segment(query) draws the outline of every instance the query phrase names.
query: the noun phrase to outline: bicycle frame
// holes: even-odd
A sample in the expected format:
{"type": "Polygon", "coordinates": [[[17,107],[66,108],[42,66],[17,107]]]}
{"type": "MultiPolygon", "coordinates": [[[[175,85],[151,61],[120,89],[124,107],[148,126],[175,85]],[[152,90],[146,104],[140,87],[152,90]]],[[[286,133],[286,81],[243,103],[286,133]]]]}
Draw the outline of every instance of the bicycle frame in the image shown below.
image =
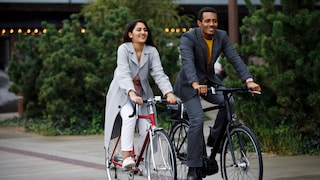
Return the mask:
{"type": "MultiPolygon", "coordinates": [[[[136,167],[138,167],[141,161],[143,161],[143,155],[148,144],[148,142],[152,144],[154,139],[150,138],[153,134],[154,130],[159,129],[156,127],[155,112],[152,106],[157,102],[166,102],[166,100],[161,98],[160,96],[155,96],[155,98],[150,98],[146,100],[144,100],[144,103],[147,103],[148,111],[149,109],[149,114],[147,115],[138,115],[139,110],[139,106],[136,102],[135,104],[134,111],[132,115],[130,115],[130,117],[137,116],[135,117],[139,120],[141,119],[150,120],[151,123],[147,131],[148,131],[144,140],[144,142],[140,152],[137,159],[136,160],[136,167]]],[[[118,166],[122,166],[122,164],[116,160],[112,158],[111,159],[111,162],[114,164],[118,166]]],[[[120,141],[121,137],[119,136],[116,143],[116,147],[118,146],[120,141]]],[[[138,168],[135,168],[133,173],[137,173],[141,170],[138,168]]],[[[115,157],[114,156],[116,149],[115,147],[112,152],[111,158],[112,157],[115,157]]],[[[131,153],[133,155],[135,155],[135,151],[133,146],[131,153]]],[[[154,167],[155,166],[154,157],[153,158],[152,156],[153,163],[154,167]]],[[[153,146],[151,146],[152,155],[153,156],[153,146]]]]}
{"type": "MultiPolygon", "coordinates": [[[[152,135],[153,131],[156,127],[155,114],[153,108],[153,104],[156,102],[152,99],[147,99],[149,100],[146,100],[149,111],[149,115],[138,115],[138,120],[141,119],[148,119],[151,121],[151,125],[149,127],[148,132],[146,136],[141,150],[139,154],[138,158],[136,162],[137,167],[143,159],[143,154],[147,145],[148,145],[148,141],[150,140],[150,143],[153,143],[152,140],[153,142],[152,138],[150,138],[152,135]]],[[[135,104],[135,111],[138,112],[138,106],[139,105],[135,104]]],[[[151,151],[153,152],[153,147],[151,146],[152,147],[151,151]]],[[[134,154],[134,148],[132,153],[134,154]]],[[[155,164],[154,161],[153,164],[155,164]]],[[[154,159],[153,157],[152,159],[154,159]]]]}
{"type": "MultiPolygon", "coordinates": [[[[223,93],[225,103],[224,107],[226,108],[227,116],[227,124],[225,129],[226,135],[227,139],[228,138],[232,158],[233,164],[234,166],[238,166],[236,160],[234,152],[234,147],[233,142],[231,138],[230,132],[232,129],[234,125],[233,122],[235,121],[235,117],[233,117],[233,115],[232,111],[230,107],[230,98],[232,98],[232,92],[240,91],[245,89],[246,87],[235,88],[219,89],[215,89],[214,87],[210,87],[209,89],[208,87],[208,91],[211,91],[211,93],[215,94],[216,91],[222,91],[223,93]]],[[[206,109],[211,110],[222,108],[221,107],[221,106],[216,106],[212,107],[206,109]]],[[[259,94],[261,94],[261,92],[254,91],[248,90],[248,92],[259,94]]],[[[242,143],[241,146],[241,151],[243,155],[243,151],[244,147],[242,143]]]]}
{"type": "MultiPolygon", "coordinates": [[[[259,92],[253,91],[244,86],[239,88],[223,88],[215,89],[215,87],[208,87],[208,93],[217,94],[216,92],[220,91],[224,99],[224,105],[218,105],[214,104],[209,107],[203,108],[203,111],[206,112],[223,108],[226,113],[226,121],[224,123],[223,136],[220,144],[216,144],[218,152],[216,152],[221,154],[220,158],[221,176],[227,180],[230,174],[236,178],[239,176],[249,174],[257,177],[261,180],[263,171],[261,152],[257,141],[252,131],[242,124],[234,123],[236,119],[236,115],[232,111],[231,102],[232,94],[236,92],[244,92],[254,94],[262,94],[259,92]],[[250,170],[250,167],[254,167],[254,170],[250,170]],[[249,150],[253,148],[253,153],[249,150]],[[251,154],[255,154],[252,157],[251,154]]],[[[180,111],[179,106],[178,108],[169,106],[168,108],[173,115],[173,121],[174,123],[170,130],[170,137],[174,144],[178,160],[178,168],[182,173],[177,176],[184,179],[186,178],[187,168],[185,155],[187,154],[186,144],[188,144],[187,139],[187,134],[189,126],[188,120],[188,116],[183,116],[184,112],[180,111]],[[180,113],[177,115],[176,110],[180,113]]],[[[208,167],[208,161],[204,159],[205,163],[203,171],[205,175],[212,175],[209,171],[215,172],[214,171],[210,165],[208,167]]]]}

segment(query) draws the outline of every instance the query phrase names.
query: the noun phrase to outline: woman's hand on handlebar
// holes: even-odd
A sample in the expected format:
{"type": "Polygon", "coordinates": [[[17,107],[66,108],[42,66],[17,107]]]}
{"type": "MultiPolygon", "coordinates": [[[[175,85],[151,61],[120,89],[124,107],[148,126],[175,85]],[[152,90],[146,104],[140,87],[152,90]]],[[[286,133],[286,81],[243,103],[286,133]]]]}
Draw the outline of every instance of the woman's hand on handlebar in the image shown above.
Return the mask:
{"type": "Polygon", "coordinates": [[[135,92],[136,91],[131,90],[130,89],[129,94],[131,101],[132,101],[140,105],[144,104],[143,103],[143,101],[142,97],[137,96],[135,92]]]}
{"type": "Polygon", "coordinates": [[[172,104],[176,104],[177,100],[175,96],[172,92],[170,92],[166,94],[166,99],[167,103],[172,104]]]}
{"type": "Polygon", "coordinates": [[[192,86],[196,91],[197,89],[198,95],[205,95],[206,97],[208,90],[208,89],[207,85],[201,85],[197,82],[193,82],[192,85],[192,86]]]}

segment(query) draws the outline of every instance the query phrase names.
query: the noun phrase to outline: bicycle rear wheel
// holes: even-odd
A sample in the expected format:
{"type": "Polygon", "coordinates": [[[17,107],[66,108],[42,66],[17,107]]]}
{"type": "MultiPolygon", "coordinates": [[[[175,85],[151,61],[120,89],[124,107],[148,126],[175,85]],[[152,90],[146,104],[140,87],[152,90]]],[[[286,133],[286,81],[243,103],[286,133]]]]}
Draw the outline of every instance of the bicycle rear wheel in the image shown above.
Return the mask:
{"type": "Polygon", "coordinates": [[[145,167],[147,171],[148,179],[151,180],[161,179],[162,180],[175,180],[176,178],[176,164],[175,155],[172,144],[166,132],[162,129],[158,129],[153,132],[152,140],[150,138],[148,146],[146,150],[145,167]]]}
{"type": "Polygon", "coordinates": [[[188,121],[184,120],[182,120],[177,122],[173,125],[173,126],[170,132],[170,139],[172,143],[176,153],[177,175],[177,179],[180,180],[185,179],[187,178],[188,166],[186,165],[187,157],[187,148],[188,142],[187,137],[187,133],[189,129],[189,126],[188,121]]]}
{"type": "Polygon", "coordinates": [[[105,163],[107,175],[107,179],[110,180],[123,180],[132,179],[134,178],[134,174],[133,171],[125,171],[122,167],[122,163],[123,159],[121,151],[120,138],[121,140],[120,136],[110,140],[109,147],[106,151],[105,149],[105,156],[106,158],[105,163]]]}
{"type": "Polygon", "coordinates": [[[256,138],[252,131],[248,128],[242,125],[240,125],[233,128],[230,133],[231,139],[232,140],[231,145],[233,146],[233,150],[235,159],[234,163],[233,158],[230,148],[230,143],[227,137],[224,139],[221,155],[221,172],[224,180],[242,179],[245,180],[262,180],[263,174],[263,165],[261,152],[260,147],[256,138]]]}

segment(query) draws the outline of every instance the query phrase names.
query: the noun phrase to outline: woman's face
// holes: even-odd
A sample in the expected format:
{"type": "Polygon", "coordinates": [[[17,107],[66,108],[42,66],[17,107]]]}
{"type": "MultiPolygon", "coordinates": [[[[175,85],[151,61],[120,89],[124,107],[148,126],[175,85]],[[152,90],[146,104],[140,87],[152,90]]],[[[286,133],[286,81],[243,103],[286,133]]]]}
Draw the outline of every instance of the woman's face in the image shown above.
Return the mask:
{"type": "Polygon", "coordinates": [[[132,40],[133,43],[145,43],[147,39],[148,35],[148,31],[144,23],[140,22],[138,22],[134,28],[132,32],[129,32],[129,36],[132,40]]]}

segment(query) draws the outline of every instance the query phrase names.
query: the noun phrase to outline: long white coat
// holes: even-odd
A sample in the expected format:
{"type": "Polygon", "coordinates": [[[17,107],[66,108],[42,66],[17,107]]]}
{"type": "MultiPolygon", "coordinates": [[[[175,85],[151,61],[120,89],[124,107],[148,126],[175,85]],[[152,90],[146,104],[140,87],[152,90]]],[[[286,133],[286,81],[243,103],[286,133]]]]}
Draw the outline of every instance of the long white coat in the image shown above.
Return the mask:
{"type": "MultiPolygon", "coordinates": [[[[164,73],[159,54],[156,48],[152,46],[145,45],[142,52],[139,65],[133,45],[130,41],[119,46],[117,53],[117,67],[114,73],[114,77],[110,85],[106,98],[105,120],[105,124],[104,135],[105,133],[104,141],[105,149],[108,149],[109,142],[111,138],[117,137],[120,135],[121,125],[121,117],[118,115],[121,108],[127,101],[128,95],[129,90],[134,90],[133,78],[138,74],[140,78],[141,84],[141,89],[142,97],[144,100],[150,97],[153,97],[154,95],[148,80],[150,74],[159,88],[163,95],[169,92],[174,91],[167,75],[164,73]]],[[[142,106],[141,110],[144,115],[148,113],[146,106],[142,106]]]]}

